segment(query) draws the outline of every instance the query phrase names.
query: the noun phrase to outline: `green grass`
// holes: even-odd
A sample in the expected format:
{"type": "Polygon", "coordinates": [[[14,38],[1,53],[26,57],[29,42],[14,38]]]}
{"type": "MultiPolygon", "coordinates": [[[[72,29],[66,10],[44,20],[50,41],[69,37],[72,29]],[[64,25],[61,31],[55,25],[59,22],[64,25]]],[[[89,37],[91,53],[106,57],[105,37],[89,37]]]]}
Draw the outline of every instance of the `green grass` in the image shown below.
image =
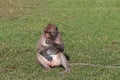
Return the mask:
{"type": "Polygon", "coordinates": [[[71,63],[78,62],[85,63],[89,63],[106,66],[107,65],[116,66],[120,66],[120,10],[120,0],[0,0],[0,80],[120,80],[120,69],[99,68],[95,67],[83,66],[71,66],[71,73],[69,74],[59,75],[59,71],[63,69],[58,67],[57,68],[53,68],[50,72],[44,72],[44,71],[37,63],[35,58],[36,52],[36,44],[39,37],[42,32],[44,27],[49,23],[53,23],[57,25],[62,33],[64,42],[65,44],[65,53],[70,56],[70,61],[71,63]]]}

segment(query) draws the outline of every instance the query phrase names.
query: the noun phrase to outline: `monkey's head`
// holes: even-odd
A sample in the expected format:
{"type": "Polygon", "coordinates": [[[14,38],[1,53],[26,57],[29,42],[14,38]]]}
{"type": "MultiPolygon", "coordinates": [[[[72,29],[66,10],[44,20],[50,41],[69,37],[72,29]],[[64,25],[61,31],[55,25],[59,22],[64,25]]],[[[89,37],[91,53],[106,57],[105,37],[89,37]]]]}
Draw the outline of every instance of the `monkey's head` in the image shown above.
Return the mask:
{"type": "Polygon", "coordinates": [[[47,39],[55,39],[56,38],[58,33],[58,29],[56,25],[52,24],[48,24],[45,28],[44,30],[44,34],[47,39]]]}

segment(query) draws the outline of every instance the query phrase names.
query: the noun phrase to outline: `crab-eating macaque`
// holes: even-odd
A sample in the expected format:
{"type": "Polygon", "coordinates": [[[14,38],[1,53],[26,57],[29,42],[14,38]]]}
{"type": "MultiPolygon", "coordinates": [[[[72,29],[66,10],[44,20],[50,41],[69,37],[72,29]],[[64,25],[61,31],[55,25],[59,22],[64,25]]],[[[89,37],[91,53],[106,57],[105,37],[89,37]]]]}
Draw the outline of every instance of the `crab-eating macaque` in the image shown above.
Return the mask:
{"type": "Polygon", "coordinates": [[[50,67],[59,66],[63,66],[65,70],[64,72],[69,72],[70,70],[67,59],[66,58],[63,52],[64,52],[64,46],[61,34],[58,30],[57,26],[53,24],[49,24],[45,27],[44,32],[41,36],[38,42],[37,47],[37,53],[36,58],[39,64],[40,64],[46,69],[44,70],[49,70],[52,68],[50,67]]]}

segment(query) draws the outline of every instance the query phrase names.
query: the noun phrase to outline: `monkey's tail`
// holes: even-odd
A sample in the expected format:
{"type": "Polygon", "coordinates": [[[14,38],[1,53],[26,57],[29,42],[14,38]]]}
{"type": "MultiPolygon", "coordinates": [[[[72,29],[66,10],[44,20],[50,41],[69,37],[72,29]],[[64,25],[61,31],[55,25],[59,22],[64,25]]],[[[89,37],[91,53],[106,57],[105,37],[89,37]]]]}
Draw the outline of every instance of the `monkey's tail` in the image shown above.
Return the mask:
{"type": "Polygon", "coordinates": [[[105,66],[96,64],[84,63],[71,63],[68,65],[72,66],[70,65],[75,65],[75,66],[79,65],[84,66],[93,67],[106,68],[111,68],[116,69],[120,68],[120,66],[115,66],[109,65],[105,66]]]}

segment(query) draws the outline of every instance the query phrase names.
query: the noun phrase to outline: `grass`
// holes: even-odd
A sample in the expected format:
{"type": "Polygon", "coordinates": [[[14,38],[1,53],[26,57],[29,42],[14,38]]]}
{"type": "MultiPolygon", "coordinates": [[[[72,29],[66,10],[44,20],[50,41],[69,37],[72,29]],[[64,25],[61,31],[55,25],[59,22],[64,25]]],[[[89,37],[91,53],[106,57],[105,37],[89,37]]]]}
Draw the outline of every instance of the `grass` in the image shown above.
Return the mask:
{"type": "Polygon", "coordinates": [[[118,0],[58,0],[60,1],[52,0],[0,0],[0,80],[57,80],[112,80],[119,80],[120,78],[119,73],[120,75],[120,69],[99,68],[95,67],[77,66],[71,66],[71,73],[69,74],[59,75],[59,71],[63,69],[58,67],[53,69],[49,72],[44,72],[44,71],[37,63],[35,58],[36,52],[36,43],[45,26],[49,23],[53,23],[57,25],[62,33],[64,42],[65,44],[65,53],[70,56],[70,61],[71,63],[78,62],[85,63],[89,63],[106,66],[106,65],[119,66],[120,66],[120,30],[119,32],[120,26],[120,8],[119,10],[120,5],[120,1],[118,0]]]}

